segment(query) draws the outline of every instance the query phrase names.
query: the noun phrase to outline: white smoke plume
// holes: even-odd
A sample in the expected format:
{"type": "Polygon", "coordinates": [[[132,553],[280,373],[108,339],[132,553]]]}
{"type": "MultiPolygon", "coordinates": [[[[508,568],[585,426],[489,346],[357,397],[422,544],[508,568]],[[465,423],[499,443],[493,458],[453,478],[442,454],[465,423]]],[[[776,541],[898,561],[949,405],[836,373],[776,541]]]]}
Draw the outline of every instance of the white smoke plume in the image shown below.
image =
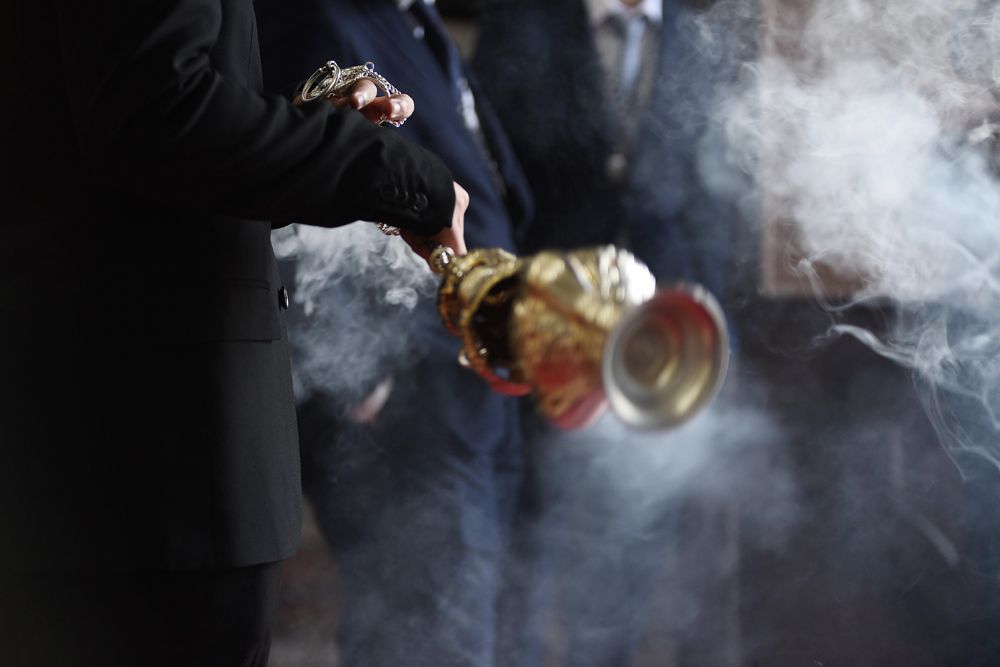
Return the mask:
{"type": "MultiPolygon", "coordinates": [[[[790,465],[779,445],[785,437],[781,427],[760,407],[735,395],[753,394],[749,384],[734,392],[726,392],[707,409],[672,431],[637,432],[625,426],[610,412],[588,429],[557,435],[562,447],[574,457],[578,457],[600,483],[613,490],[621,510],[616,520],[640,531],[656,522],[670,503],[683,498],[696,498],[708,505],[720,506],[733,497],[753,498],[761,502],[761,537],[768,541],[780,542],[788,525],[796,518],[796,491],[790,465]],[[766,489],[759,482],[765,479],[766,489]]],[[[587,494],[591,489],[577,477],[569,481],[587,494]]]]}
{"type": "Polygon", "coordinates": [[[347,408],[361,400],[392,373],[413,363],[420,353],[412,319],[413,312],[422,299],[432,298],[438,282],[425,263],[398,238],[385,236],[372,224],[360,222],[334,229],[294,226],[276,231],[273,235],[276,256],[294,273],[293,308],[289,322],[296,396],[301,401],[320,390],[347,408]]]}
{"type": "Polygon", "coordinates": [[[1000,391],[1000,185],[993,159],[994,126],[990,122],[1000,84],[1000,22],[995,4],[968,0],[815,0],[799,30],[782,34],[782,14],[772,15],[760,58],[747,66],[752,83],[719,108],[739,163],[755,162],[764,220],[794,220],[794,249],[786,249],[790,271],[806,278],[821,297],[849,291],[848,305],[865,301],[894,304],[902,314],[888,335],[879,337],[851,326],[834,327],[834,332],[854,335],[876,351],[913,369],[940,434],[950,451],[974,451],[1000,465],[1000,445],[970,438],[962,423],[972,419],[989,426],[996,441],[1000,391]],[[833,267],[835,285],[819,267],[833,267]],[[954,397],[962,400],[962,415],[955,414],[954,397]]]}

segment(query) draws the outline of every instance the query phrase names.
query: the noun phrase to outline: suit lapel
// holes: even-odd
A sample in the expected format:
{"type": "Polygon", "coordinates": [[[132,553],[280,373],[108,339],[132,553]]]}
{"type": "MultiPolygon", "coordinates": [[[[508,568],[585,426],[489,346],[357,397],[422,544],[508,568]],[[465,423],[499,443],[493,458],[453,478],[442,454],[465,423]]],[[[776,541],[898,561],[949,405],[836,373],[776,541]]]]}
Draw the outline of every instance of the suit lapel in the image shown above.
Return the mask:
{"type": "MultiPolygon", "coordinates": [[[[425,113],[448,114],[452,118],[441,126],[464,127],[464,120],[457,109],[457,87],[427,45],[415,37],[409,18],[391,2],[358,2],[359,10],[364,19],[363,29],[365,34],[359,43],[384,43],[384,33],[388,32],[393,35],[391,56],[383,73],[392,81],[415,98],[418,114],[424,107],[425,113]],[[394,81],[390,68],[412,73],[407,81],[394,81]],[[427,98],[432,95],[437,97],[432,100],[427,98]],[[409,62],[412,66],[404,67],[409,62]]],[[[506,188],[506,203],[512,220],[521,221],[530,216],[532,208],[530,190],[505,134],[483,93],[469,76],[477,102],[477,112],[492,159],[496,161],[506,188]]],[[[464,144],[466,152],[478,155],[482,149],[468,132],[453,133],[450,139],[464,144]]]]}
{"type": "Polygon", "coordinates": [[[364,23],[358,26],[365,34],[358,40],[358,44],[385,44],[384,34],[388,33],[393,35],[390,60],[386,64],[376,63],[377,68],[406,93],[411,94],[417,103],[419,114],[420,98],[420,91],[435,91],[440,90],[444,76],[434,58],[413,34],[413,30],[406,15],[398,9],[394,2],[375,0],[361,0],[356,3],[364,23]],[[404,82],[396,83],[392,76],[393,70],[410,74],[411,78],[404,82]],[[407,63],[413,63],[417,67],[402,67],[407,63]]]}
{"type": "Polygon", "coordinates": [[[495,161],[505,188],[505,203],[510,217],[515,226],[529,222],[533,215],[533,200],[530,188],[520,165],[514,155],[514,151],[500,122],[488,99],[471,72],[466,68],[466,75],[476,100],[476,107],[482,133],[490,153],[490,157],[495,161]]]}

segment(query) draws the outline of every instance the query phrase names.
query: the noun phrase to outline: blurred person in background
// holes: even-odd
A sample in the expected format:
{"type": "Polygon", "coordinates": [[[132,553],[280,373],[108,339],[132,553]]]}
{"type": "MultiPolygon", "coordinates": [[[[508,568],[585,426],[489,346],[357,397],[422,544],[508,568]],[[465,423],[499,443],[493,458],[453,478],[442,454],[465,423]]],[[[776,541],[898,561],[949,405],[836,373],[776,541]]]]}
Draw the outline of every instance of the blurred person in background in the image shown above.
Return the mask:
{"type": "MultiPolygon", "coordinates": [[[[713,106],[736,75],[734,65],[742,59],[741,49],[752,48],[709,14],[710,4],[673,0],[489,0],[484,6],[473,65],[504,124],[535,194],[538,223],[524,230],[526,251],[615,243],[636,252],[663,285],[680,280],[703,283],[728,307],[739,292],[735,249],[747,232],[737,202],[715,176],[729,176],[729,166],[715,164],[726,152],[722,129],[712,122],[713,106]],[[545,104],[524,104],[525,100],[545,99],[545,104]]],[[[518,532],[522,559],[511,566],[512,591],[504,617],[534,619],[505,627],[504,646],[519,656],[509,664],[537,664],[543,660],[540,631],[559,596],[566,633],[566,665],[615,667],[633,664],[657,581],[677,532],[677,506],[664,507],[655,526],[631,524],[629,506],[593,457],[595,432],[565,436],[539,426],[529,438],[534,485],[525,496],[525,530],[518,532]]],[[[701,664],[722,664],[724,618],[716,619],[721,632],[715,646],[699,647],[701,664]]],[[[725,509],[695,508],[707,517],[725,509]]],[[[684,447],[668,435],[663,447],[684,447]]],[[[730,539],[702,533],[705,542],[730,539]]]]}
{"type": "MultiPolygon", "coordinates": [[[[458,342],[443,328],[431,297],[418,302],[414,324],[393,321],[392,308],[364,292],[376,289],[363,278],[328,285],[317,308],[328,308],[333,314],[331,329],[318,334],[337,336],[338,320],[364,318],[413,339],[379,361],[385,373],[377,387],[366,385],[355,391],[319,386],[299,408],[304,488],[338,565],[345,588],[345,612],[337,632],[341,664],[351,667],[467,665],[481,667],[493,664],[494,631],[500,563],[522,472],[523,445],[517,400],[494,394],[484,381],[457,363],[458,342]],[[364,312],[352,311],[344,304],[364,302],[364,312]]],[[[525,180],[498,121],[462,61],[433,3],[422,0],[258,0],[256,8],[260,23],[266,85],[279,88],[302,77],[332,57],[345,66],[371,61],[394,85],[414,96],[421,109],[398,132],[440,155],[475,201],[466,218],[465,234],[471,246],[516,250],[515,235],[531,216],[532,204],[525,180]]],[[[343,354],[377,356],[385,351],[366,346],[343,354]]],[[[312,327],[307,317],[293,323],[293,351],[296,325],[312,327]]]]}
{"type": "Polygon", "coordinates": [[[701,282],[723,300],[728,293],[736,215],[732,201],[715,193],[706,182],[706,160],[719,153],[720,129],[712,124],[711,107],[734,74],[730,66],[739,59],[736,42],[725,34],[715,34],[706,47],[705,36],[693,34],[695,29],[720,30],[692,0],[559,0],[539,4],[514,0],[489,0],[484,7],[473,65],[504,124],[535,193],[538,221],[524,232],[528,251],[615,242],[635,251],[661,281],[684,279],[701,282]],[[545,94],[545,104],[525,105],[522,101],[532,94],[545,94]]]}

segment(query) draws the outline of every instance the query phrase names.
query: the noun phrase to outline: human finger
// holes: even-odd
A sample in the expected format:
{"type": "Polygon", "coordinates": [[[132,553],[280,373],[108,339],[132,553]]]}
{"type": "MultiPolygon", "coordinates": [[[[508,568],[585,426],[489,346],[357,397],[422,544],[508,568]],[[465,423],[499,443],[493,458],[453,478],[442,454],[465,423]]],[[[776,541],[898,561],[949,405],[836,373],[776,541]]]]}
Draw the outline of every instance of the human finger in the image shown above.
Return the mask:
{"type": "Polygon", "coordinates": [[[353,406],[348,412],[348,418],[351,422],[366,424],[374,424],[378,415],[390,397],[394,384],[391,376],[382,380],[368,396],[359,403],[353,406]]]}
{"type": "Polygon", "coordinates": [[[470,198],[467,192],[457,183],[453,183],[455,194],[455,205],[453,211],[451,227],[441,230],[432,240],[437,243],[450,247],[459,255],[463,255],[467,253],[464,237],[464,216],[470,203],[470,198]]]}
{"type": "Polygon", "coordinates": [[[378,89],[374,83],[368,79],[362,79],[354,84],[348,97],[349,101],[351,107],[357,110],[361,110],[374,101],[378,95],[378,89]]]}
{"type": "Polygon", "coordinates": [[[390,122],[398,125],[403,123],[412,114],[414,107],[413,99],[403,93],[389,97],[379,97],[359,111],[373,123],[390,122]]]}
{"type": "Polygon", "coordinates": [[[349,93],[345,95],[333,96],[328,98],[329,102],[337,109],[344,109],[351,108],[357,110],[362,110],[377,99],[378,90],[374,83],[367,79],[363,79],[354,84],[349,93]]]}
{"type": "Polygon", "coordinates": [[[404,93],[399,93],[390,97],[391,103],[390,113],[388,115],[388,120],[401,123],[406,121],[415,111],[415,104],[413,99],[408,95],[404,93]]]}

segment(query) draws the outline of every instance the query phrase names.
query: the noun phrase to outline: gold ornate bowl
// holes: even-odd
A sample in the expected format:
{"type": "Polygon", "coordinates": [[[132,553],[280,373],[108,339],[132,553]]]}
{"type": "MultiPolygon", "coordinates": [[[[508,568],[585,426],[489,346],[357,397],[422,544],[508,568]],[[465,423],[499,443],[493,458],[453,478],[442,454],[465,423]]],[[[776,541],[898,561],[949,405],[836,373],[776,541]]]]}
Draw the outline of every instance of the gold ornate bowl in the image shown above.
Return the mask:
{"type": "Polygon", "coordinates": [[[522,260],[500,249],[480,249],[459,258],[448,248],[435,249],[431,262],[444,277],[438,296],[438,309],[447,328],[462,341],[461,361],[481,375],[499,391],[512,395],[535,394],[539,409],[553,424],[570,429],[589,425],[609,405],[627,425],[644,428],[665,428],[681,423],[704,407],[720,388],[728,366],[728,337],[720,306],[708,291],[699,286],[678,285],[657,292],[654,279],[648,268],[629,252],[610,246],[566,252],[545,252],[522,260]]]}

